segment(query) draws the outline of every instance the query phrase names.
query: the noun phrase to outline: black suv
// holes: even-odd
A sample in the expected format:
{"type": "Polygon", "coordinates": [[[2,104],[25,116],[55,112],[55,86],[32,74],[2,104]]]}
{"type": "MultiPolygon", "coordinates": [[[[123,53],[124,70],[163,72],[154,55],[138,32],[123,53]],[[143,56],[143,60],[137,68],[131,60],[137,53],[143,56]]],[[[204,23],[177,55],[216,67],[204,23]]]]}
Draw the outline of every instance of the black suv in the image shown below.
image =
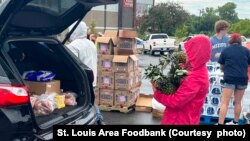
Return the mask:
{"type": "Polygon", "coordinates": [[[67,125],[90,125],[95,124],[96,118],[96,110],[94,107],[94,95],[92,83],[93,81],[93,75],[92,71],[78,60],[55,36],[65,30],[69,26],[75,22],[79,23],[86,14],[92,7],[105,4],[116,4],[118,0],[1,0],[0,3],[0,141],[17,140],[52,140],[52,129],[54,124],[67,125]],[[47,116],[35,117],[30,101],[29,91],[26,86],[24,81],[21,76],[23,72],[28,70],[50,70],[56,74],[56,79],[61,81],[61,88],[65,91],[74,91],[77,95],[77,101],[78,105],[73,107],[68,107],[60,110],[56,110],[51,114],[47,116]]]}

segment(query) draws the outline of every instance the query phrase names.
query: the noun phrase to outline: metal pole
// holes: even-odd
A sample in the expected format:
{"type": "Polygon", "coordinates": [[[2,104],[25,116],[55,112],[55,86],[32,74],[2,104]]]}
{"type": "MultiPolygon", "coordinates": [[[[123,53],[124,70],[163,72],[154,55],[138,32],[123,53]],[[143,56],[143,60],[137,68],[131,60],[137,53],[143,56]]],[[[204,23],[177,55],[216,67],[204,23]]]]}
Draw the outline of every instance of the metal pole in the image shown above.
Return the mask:
{"type": "Polygon", "coordinates": [[[123,1],[124,0],[120,0],[119,5],[119,6],[118,10],[119,8],[118,13],[118,29],[122,29],[123,23],[122,25],[123,20],[122,22],[122,17],[123,13],[122,15],[123,7],[122,5],[123,1]]]}
{"type": "Polygon", "coordinates": [[[107,24],[107,5],[105,3],[104,10],[104,30],[106,30],[107,24]]]}

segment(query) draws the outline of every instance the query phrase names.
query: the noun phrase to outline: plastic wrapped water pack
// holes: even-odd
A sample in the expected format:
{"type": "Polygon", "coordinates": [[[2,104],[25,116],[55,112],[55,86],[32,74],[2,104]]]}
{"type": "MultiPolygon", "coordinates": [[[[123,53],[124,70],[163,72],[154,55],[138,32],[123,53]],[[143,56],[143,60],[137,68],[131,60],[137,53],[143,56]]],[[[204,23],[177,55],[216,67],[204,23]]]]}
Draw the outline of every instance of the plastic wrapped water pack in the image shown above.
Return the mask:
{"type": "Polygon", "coordinates": [[[164,111],[166,107],[153,98],[152,101],[152,108],[162,112],[164,112],[164,111]]]}

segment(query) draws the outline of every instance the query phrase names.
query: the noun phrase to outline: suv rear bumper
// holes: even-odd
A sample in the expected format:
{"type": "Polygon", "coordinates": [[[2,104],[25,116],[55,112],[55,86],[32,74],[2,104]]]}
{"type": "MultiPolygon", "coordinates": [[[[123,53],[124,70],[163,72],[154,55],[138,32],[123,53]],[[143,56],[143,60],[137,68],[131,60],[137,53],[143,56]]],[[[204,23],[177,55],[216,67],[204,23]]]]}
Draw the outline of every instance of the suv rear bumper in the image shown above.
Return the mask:
{"type": "Polygon", "coordinates": [[[153,46],[152,51],[158,51],[162,52],[169,51],[174,51],[177,49],[174,47],[154,47],[153,46]]]}
{"type": "MultiPolygon", "coordinates": [[[[96,110],[95,106],[92,106],[89,111],[89,112],[86,116],[82,116],[77,119],[73,121],[66,125],[95,125],[96,123],[97,115],[96,117],[97,113],[96,115],[96,110]]],[[[53,138],[53,130],[52,132],[38,136],[45,140],[52,140],[53,138]]]]}

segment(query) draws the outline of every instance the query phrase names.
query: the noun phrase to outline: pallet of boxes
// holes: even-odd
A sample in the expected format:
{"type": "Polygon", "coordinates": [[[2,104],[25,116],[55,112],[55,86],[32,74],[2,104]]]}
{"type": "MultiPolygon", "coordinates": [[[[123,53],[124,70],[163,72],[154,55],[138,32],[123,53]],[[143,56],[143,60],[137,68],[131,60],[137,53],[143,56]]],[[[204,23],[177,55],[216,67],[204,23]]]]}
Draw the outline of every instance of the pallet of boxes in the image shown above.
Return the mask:
{"type": "Polygon", "coordinates": [[[98,47],[98,84],[95,90],[96,96],[96,102],[99,106],[101,111],[117,111],[121,112],[126,113],[134,109],[135,102],[140,93],[141,77],[141,73],[139,69],[138,62],[138,57],[136,53],[136,40],[135,42],[136,33],[135,31],[125,30],[118,30],[120,31],[112,30],[106,30],[103,37],[97,37],[98,47]]]}

